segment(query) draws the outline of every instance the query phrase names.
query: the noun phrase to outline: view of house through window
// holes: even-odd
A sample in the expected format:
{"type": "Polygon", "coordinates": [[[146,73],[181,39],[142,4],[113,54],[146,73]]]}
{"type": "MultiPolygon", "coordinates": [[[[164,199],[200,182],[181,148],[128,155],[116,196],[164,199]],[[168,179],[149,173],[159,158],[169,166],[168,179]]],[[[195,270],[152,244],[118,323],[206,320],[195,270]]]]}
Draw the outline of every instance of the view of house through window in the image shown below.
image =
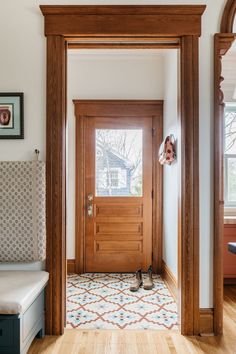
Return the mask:
{"type": "Polygon", "coordinates": [[[96,129],[96,196],[142,196],[142,156],[143,138],[142,129],[96,129]]]}
{"type": "Polygon", "coordinates": [[[225,108],[225,207],[236,207],[236,104],[228,104],[225,108]]]}

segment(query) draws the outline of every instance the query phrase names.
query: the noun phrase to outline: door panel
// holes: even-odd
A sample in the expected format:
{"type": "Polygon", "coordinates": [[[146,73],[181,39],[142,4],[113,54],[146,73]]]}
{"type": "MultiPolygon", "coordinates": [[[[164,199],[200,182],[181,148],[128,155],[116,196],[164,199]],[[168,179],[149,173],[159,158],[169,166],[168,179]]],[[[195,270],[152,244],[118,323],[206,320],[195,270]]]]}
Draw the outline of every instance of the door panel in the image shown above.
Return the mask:
{"type": "Polygon", "coordinates": [[[110,203],[109,205],[105,204],[95,205],[95,212],[96,217],[105,217],[110,216],[122,217],[129,216],[138,217],[142,217],[143,215],[143,209],[142,205],[133,204],[125,205],[119,205],[110,203]]]}
{"type": "Polygon", "coordinates": [[[85,187],[86,207],[85,230],[85,271],[90,272],[132,272],[141,267],[145,269],[152,263],[152,117],[137,117],[118,115],[117,117],[101,116],[86,117],[85,124],[86,148],[85,153],[85,187]]]}

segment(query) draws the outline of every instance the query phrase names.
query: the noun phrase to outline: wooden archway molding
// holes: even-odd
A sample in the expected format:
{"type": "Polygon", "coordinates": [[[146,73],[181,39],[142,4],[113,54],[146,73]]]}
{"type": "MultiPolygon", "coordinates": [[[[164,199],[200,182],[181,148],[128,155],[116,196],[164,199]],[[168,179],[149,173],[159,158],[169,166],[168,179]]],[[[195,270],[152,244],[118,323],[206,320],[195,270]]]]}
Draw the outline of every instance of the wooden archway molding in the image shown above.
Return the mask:
{"type": "Polygon", "coordinates": [[[214,333],[217,335],[222,334],[223,330],[223,239],[224,217],[224,143],[224,95],[221,89],[221,84],[224,79],[222,76],[222,65],[221,61],[223,56],[227,53],[236,37],[236,33],[232,33],[234,20],[236,11],[236,0],[228,0],[225,7],[222,17],[221,26],[221,32],[216,34],[214,40],[214,124],[214,204],[214,248],[213,275],[214,283],[213,287],[214,305],[214,333]]]}
{"type": "Polygon", "coordinates": [[[198,40],[201,33],[201,18],[206,6],[195,5],[189,6],[42,6],[41,10],[45,18],[45,34],[47,39],[47,175],[47,269],[51,275],[47,291],[46,310],[46,333],[55,335],[62,334],[64,330],[65,318],[66,251],[66,232],[65,228],[66,212],[66,198],[65,194],[66,176],[66,60],[68,43],[91,43],[95,46],[103,44],[106,48],[110,48],[118,43],[126,47],[147,48],[152,44],[157,48],[171,48],[176,47],[180,48],[181,86],[181,98],[180,103],[179,126],[181,132],[179,158],[181,165],[179,196],[179,250],[180,260],[178,270],[179,304],[179,315],[182,334],[190,335],[199,333],[199,212],[198,121],[199,117],[198,88],[199,77],[198,70],[198,40]]]}

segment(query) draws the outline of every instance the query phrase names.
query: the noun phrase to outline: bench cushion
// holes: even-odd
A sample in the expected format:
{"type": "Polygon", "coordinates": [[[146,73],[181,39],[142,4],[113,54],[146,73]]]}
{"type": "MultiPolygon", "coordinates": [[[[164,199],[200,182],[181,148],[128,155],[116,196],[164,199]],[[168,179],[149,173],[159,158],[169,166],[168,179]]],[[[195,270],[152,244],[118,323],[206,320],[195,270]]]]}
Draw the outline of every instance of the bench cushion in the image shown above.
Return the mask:
{"type": "Polygon", "coordinates": [[[0,262],[0,271],[12,271],[16,270],[21,271],[38,271],[45,270],[45,261],[36,261],[34,262],[0,262]]]}
{"type": "Polygon", "coordinates": [[[40,293],[46,285],[49,278],[49,274],[44,271],[0,271],[0,314],[20,314],[24,312],[30,305],[40,293]]]}

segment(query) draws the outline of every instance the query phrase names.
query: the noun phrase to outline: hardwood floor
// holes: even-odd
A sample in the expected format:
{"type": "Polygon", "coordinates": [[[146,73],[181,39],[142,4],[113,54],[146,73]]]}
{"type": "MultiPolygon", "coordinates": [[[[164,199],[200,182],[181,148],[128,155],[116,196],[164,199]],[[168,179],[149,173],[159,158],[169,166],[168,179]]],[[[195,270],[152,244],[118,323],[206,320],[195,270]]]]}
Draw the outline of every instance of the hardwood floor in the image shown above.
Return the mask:
{"type": "Polygon", "coordinates": [[[174,331],[143,331],[121,330],[114,330],[110,331],[106,330],[66,330],[64,335],[60,337],[46,337],[42,340],[38,339],[34,341],[28,354],[145,354],[189,354],[199,353],[236,354],[236,286],[230,286],[226,285],[224,288],[224,335],[221,337],[185,337],[174,331]]]}

